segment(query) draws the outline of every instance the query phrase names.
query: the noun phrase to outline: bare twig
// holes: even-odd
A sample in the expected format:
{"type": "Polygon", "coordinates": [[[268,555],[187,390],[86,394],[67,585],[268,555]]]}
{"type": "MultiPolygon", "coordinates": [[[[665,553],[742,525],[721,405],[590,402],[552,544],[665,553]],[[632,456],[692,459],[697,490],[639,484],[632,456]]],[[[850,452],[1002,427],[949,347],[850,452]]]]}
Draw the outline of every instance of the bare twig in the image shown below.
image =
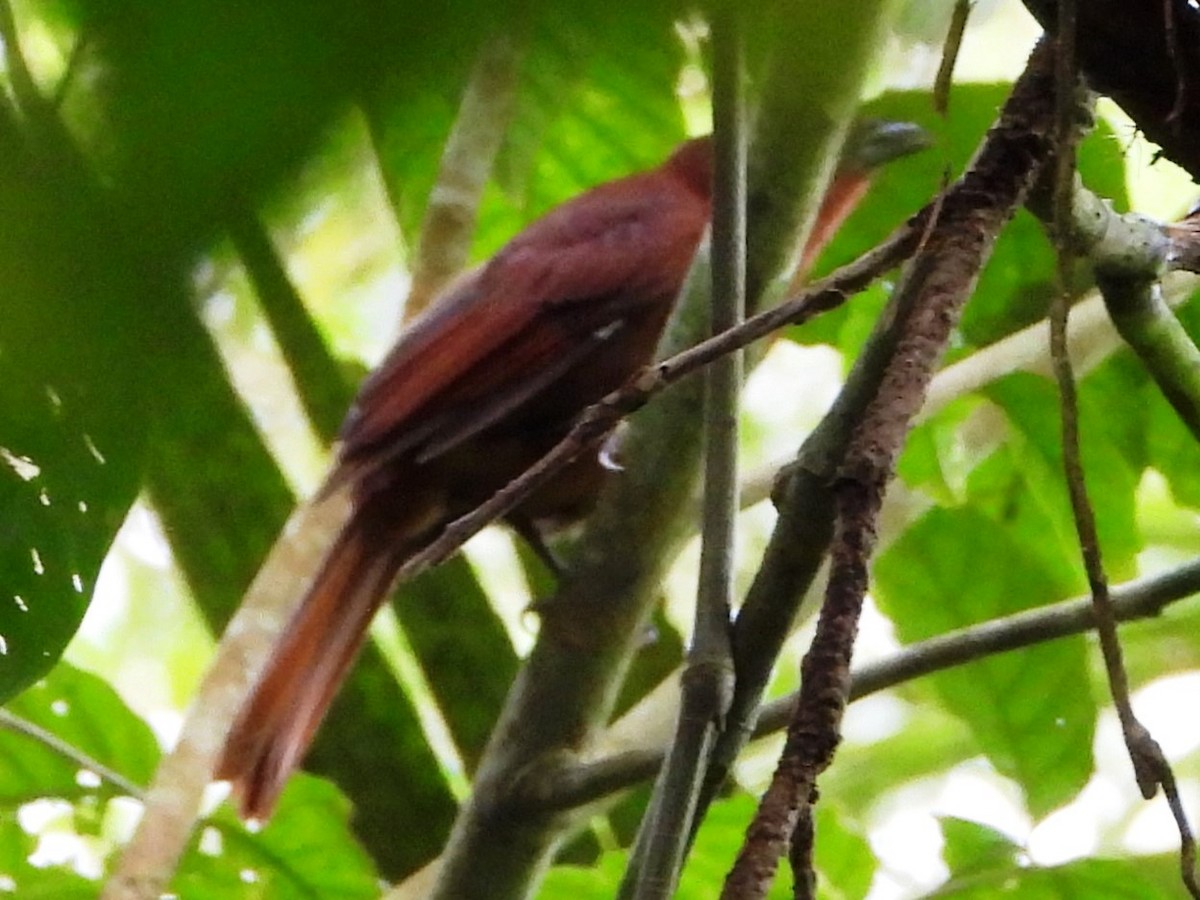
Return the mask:
{"type": "Polygon", "coordinates": [[[1072,232],[1079,81],[1075,66],[1076,0],[1059,0],[1057,76],[1057,167],[1053,194],[1058,286],[1050,317],[1051,353],[1060,394],[1064,468],[1077,535],[1095,609],[1098,634],[1110,690],[1139,788],[1146,799],[1151,799],[1162,784],[1181,836],[1181,875],[1192,897],[1200,897],[1195,870],[1195,843],[1177,791],[1174,776],[1162,749],[1134,714],[1116,621],[1096,527],[1095,513],[1088,494],[1081,458],[1076,388],[1066,338],[1070,301],[1068,287],[1073,259],[1070,236],[1072,232]]]}
{"type": "Polygon", "coordinates": [[[421,552],[409,558],[397,575],[402,582],[429,567],[440,563],[486,525],[504,516],[579,455],[599,446],[621,418],[642,407],[654,395],[724,355],[739,350],[783,326],[802,323],[824,312],[835,309],[909,254],[919,238],[925,219],[920,213],[870,251],[784,303],[749,318],[742,325],[711,338],[643,370],[623,387],[582,412],[569,434],[533,466],[479,507],[449,524],[440,537],[421,552]]]}
{"type": "Polygon", "coordinates": [[[962,41],[973,5],[973,0],[957,0],[952,15],[947,35],[943,45],[942,56],[933,86],[933,102],[935,110],[944,117],[948,111],[949,95],[953,80],[953,72],[961,47],[962,41]]]}
{"type": "MultiPolygon", "coordinates": [[[[884,659],[853,670],[849,700],[854,701],[928,675],[1004,653],[1087,632],[1096,626],[1095,612],[1090,595],[1022,612],[950,632],[913,644],[884,659]]],[[[563,810],[595,802],[651,778],[664,760],[665,748],[658,744],[629,749],[547,771],[544,778],[528,783],[527,804],[550,811],[563,810]]],[[[1166,607],[1200,592],[1200,560],[1195,560],[1164,573],[1132,581],[1112,589],[1111,597],[1116,618],[1123,622],[1159,616],[1166,607]]],[[[787,726],[799,695],[793,693],[764,704],[751,736],[755,739],[771,736],[787,726]]],[[[600,740],[599,746],[611,745],[611,740],[600,740]]],[[[621,720],[612,729],[621,730],[621,720]]]]}

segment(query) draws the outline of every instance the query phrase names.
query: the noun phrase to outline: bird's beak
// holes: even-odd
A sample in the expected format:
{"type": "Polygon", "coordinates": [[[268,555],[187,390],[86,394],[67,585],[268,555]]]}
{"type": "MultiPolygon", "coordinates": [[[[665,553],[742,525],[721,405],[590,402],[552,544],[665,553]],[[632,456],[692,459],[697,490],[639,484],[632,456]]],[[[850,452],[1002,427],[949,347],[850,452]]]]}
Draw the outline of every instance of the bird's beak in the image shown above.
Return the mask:
{"type": "Polygon", "coordinates": [[[847,136],[841,159],[841,167],[869,171],[892,161],[919,152],[933,145],[933,140],[929,132],[914,123],[893,121],[876,118],[863,118],[853,123],[847,136]]]}

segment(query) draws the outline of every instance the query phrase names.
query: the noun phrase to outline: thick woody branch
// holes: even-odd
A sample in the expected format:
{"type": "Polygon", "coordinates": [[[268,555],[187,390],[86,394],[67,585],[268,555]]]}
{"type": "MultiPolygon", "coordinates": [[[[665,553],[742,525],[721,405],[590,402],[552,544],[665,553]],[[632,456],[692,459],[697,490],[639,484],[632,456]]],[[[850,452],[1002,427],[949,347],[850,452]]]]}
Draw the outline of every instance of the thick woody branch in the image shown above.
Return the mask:
{"type": "MultiPolygon", "coordinates": [[[[1053,116],[1052,47],[1044,41],[1035,52],[970,171],[946,193],[937,217],[889,308],[900,335],[879,387],[852,435],[833,489],[835,524],[830,581],[815,638],[803,665],[800,698],[781,760],[726,884],[723,897],[762,897],[773,878],[779,857],[795,834],[802,839],[791,845],[793,865],[806,866],[811,852],[807,823],[818,774],[831,763],[849,690],[849,662],[866,585],[866,566],[875,542],[875,524],[886,484],[951,331],[998,234],[1027,193],[1049,155],[1053,116]]],[[[811,896],[811,870],[797,870],[796,896],[811,896]]]]}
{"type": "MultiPolygon", "coordinates": [[[[1117,214],[1109,203],[1087,190],[1076,176],[1069,200],[1069,211],[1064,235],[1074,253],[1087,256],[1093,264],[1097,283],[1111,319],[1121,335],[1138,356],[1187,427],[1200,439],[1200,351],[1164,300],[1161,278],[1172,270],[1197,271],[1200,267],[1200,228],[1194,218],[1172,226],[1135,213],[1117,214]]],[[[1030,209],[1049,223],[1052,215],[1043,191],[1030,202],[1030,209]]]]}

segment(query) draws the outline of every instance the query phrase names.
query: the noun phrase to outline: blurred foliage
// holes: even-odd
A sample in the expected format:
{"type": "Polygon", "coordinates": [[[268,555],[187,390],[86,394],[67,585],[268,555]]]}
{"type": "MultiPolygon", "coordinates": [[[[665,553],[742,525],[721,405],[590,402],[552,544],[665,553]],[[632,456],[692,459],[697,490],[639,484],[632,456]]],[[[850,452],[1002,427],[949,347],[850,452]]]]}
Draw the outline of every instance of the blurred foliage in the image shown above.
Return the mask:
{"type": "MultiPolygon", "coordinates": [[[[1006,654],[932,676],[931,681],[945,707],[968,722],[996,770],[1021,783],[1032,812],[1040,817],[1070,799],[1084,786],[1092,771],[1091,752],[1096,705],[1085,688],[1088,678],[1082,637],[1033,647],[1018,654],[1006,654]],[[1057,690],[1047,690],[1048,673],[1052,673],[1057,690]]],[[[943,632],[1065,598],[1070,586],[1039,565],[1011,530],[970,508],[934,509],[920,519],[879,558],[875,568],[875,595],[883,611],[896,623],[898,636],[908,644],[943,632]]]]}
{"type": "MultiPolygon", "coordinates": [[[[348,274],[330,291],[339,305],[388,266],[354,242],[381,219],[412,247],[477,46],[503,26],[521,47],[516,107],[480,212],[473,253],[482,260],[527,221],[582,188],[661,159],[686,131],[677,89],[694,56],[675,30],[681,4],[446,3],[436,13],[407,3],[207,0],[24,0],[14,5],[21,44],[7,47],[0,100],[0,278],[5,299],[0,341],[0,689],[6,708],[138,785],[148,782],[160,752],[154,735],[103,679],[59,661],[84,614],[115,533],[141,491],[154,507],[200,615],[215,633],[228,619],[296,500],[251,401],[235,384],[221,331],[204,311],[240,264],[258,305],[237,339],[251,346],[268,334],[316,434],[329,442],[359,362],[338,358],[329,324],[352,315],[304,292],[304,272],[335,260],[348,274]],[[312,234],[326,235],[325,258],[311,251],[312,234]]],[[[519,661],[519,643],[487,567],[461,556],[400,590],[394,609],[423,689],[397,677],[395,659],[370,646],[315,744],[307,775],[291,783],[270,826],[251,834],[221,809],[203,823],[171,889],[188,897],[373,897],[438,854],[458,807],[450,782],[474,770],[519,661]]],[[[921,503],[892,529],[874,570],[876,603],[903,644],[1071,596],[1085,587],[1061,480],[1056,393],[1047,379],[1015,373],[951,404],[915,430],[899,469],[921,503]],[[985,442],[972,433],[992,413],[985,442]]],[[[1087,640],[1076,637],[909,683],[892,694],[904,709],[902,728],[863,743],[849,740],[823,784],[817,826],[822,898],[860,898],[885,871],[869,836],[886,802],[979,756],[1012,787],[1032,824],[1074,799],[1097,770],[1092,748],[1102,707],[1087,640]]],[[[1190,522],[1200,504],[1200,450],[1133,358],[1118,352],[1080,382],[1084,452],[1107,564],[1116,578],[1132,577],[1154,546],[1145,528],[1145,480],[1159,477],[1170,494],[1157,502],[1190,522]]],[[[24,897],[94,897],[88,865],[31,862],[49,835],[66,835],[102,869],[122,839],[123,791],[33,737],[0,729],[0,888],[24,897]]],[[[887,91],[866,105],[866,114],[919,122],[936,137],[933,150],[890,165],[819,262],[818,275],[870,248],[965,166],[1007,92],[1007,84],[960,84],[942,120],[923,91],[887,91]]],[[[1018,843],[980,823],[943,817],[944,897],[1175,896],[1174,861],[1118,855],[1038,868],[1018,843]]],[[[1051,294],[1054,258],[1039,224],[1021,212],[999,241],[954,340],[953,357],[964,358],[1042,317],[1051,294]]],[[[637,790],[569,852],[577,867],[554,867],[540,896],[609,897],[624,867],[624,850],[646,798],[637,790]]],[[[1134,683],[1200,668],[1195,602],[1125,632],[1134,683]]],[[[701,827],[678,897],[711,897],[741,841],[754,803],[736,788],[701,827]]],[[[849,366],[885,300],[879,285],[787,337],[835,347],[849,366]]],[[[661,614],[636,659],[619,704],[628,709],[679,663],[684,641],[661,614]]],[[[1122,148],[1103,122],[1079,151],[1084,180],[1121,210],[1128,206],[1122,148]]],[[[529,601],[547,596],[553,581],[522,549],[529,601]]],[[[1197,540],[1185,527],[1169,550],[1194,555],[1197,540]]],[[[1192,333],[1200,333],[1195,302],[1179,313],[1192,333]]],[[[936,33],[940,23],[922,17],[908,31],[936,33]]]]}

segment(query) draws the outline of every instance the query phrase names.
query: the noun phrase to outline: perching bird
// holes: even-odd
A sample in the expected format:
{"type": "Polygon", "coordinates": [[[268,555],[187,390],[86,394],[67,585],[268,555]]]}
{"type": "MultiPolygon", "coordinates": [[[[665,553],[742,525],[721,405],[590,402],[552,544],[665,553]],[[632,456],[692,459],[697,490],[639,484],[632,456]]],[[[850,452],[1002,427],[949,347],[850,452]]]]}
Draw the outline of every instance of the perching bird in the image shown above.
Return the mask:
{"type": "MultiPolygon", "coordinates": [[[[528,226],[480,268],[451,285],[402,335],[380,367],[366,380],[343,426],[337,461],[324,489],[350,487],[354,511],[330,549],[228,736],[216,776],[233,782],[246,818],[268,816],[290,773],[300,762],[366,636],[368,627],[404,561],[432,541],[449,522],[469,512],[538,460],[566,434],[578,414],[649,363],[711,213],[712,150],[708,137],[685,142],[661,167],[598,186],[563,204],[528,226]]],[[[804,255],[809,260],[858,201],[873,165],[915,149],[915,127],[881,123],[860,129],[841,165],[804,255]]],[[[515,510],[508,519],[523,535],[534,536],[544,527],[577,519],[590,509],[606,474],[597,458],[578,459],[515,510]]]]}

